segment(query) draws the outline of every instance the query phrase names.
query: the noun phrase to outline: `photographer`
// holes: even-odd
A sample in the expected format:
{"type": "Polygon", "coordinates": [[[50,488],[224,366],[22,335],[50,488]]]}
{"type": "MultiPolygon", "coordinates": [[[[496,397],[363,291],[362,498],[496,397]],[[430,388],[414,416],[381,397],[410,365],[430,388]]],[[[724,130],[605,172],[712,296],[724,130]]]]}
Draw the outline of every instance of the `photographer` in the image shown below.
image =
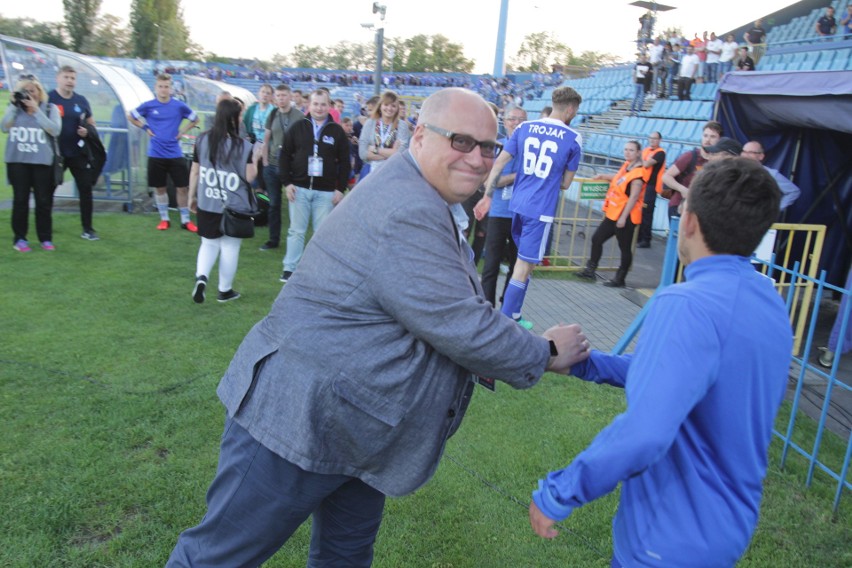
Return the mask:
{"type": "Polygon", "coordinates": [[[8,180],[13,189],[13,201],[12,224],[14,248],[20,252],[31,252],[27,239],[30,191],[34,192],[36,230],[42,249],[49,251],[55,250],[52,240],[52,213],[53,195],[57,181],[53,167],[56,147],[55,137],[59,135],[61,128],[61,116],[56,106],[48,103],[48,97],[43,87],[33,75],[23,75],[16,85],[9,105],[0,125],[3,132],[9,133],[5,154],[8,180]]]}

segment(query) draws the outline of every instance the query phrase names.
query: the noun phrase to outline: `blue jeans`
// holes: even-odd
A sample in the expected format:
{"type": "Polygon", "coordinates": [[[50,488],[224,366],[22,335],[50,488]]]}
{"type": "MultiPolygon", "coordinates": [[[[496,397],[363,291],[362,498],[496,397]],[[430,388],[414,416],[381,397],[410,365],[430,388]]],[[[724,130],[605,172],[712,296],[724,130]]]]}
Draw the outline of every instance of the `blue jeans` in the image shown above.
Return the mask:
{"type": "Polygon", "coordinates": [[[726,73],[730,72],[733,67],[733,59],[728,61],[719,63],[720,68],[719,71],[719,77],[723,76],[726,73]]]}
{"type": "Polygon", "coordinates": [[[719,63],[718,62],[714,63],[706,63],[706,71],[705,80],[706,82],[715,83],[718,81],[718,73],[719,63]]]}
{"type": "Polygon", "coordinates": [[[373,557],[373,545],[381,522],[385,496],[355,477],[314,473],[303,470],[269,450],[232,419],[227,419],[221,444],[218,468],[207,494],[207,511],[200,524],[182,532],[166,566],[171,568],[192,567],[259,566],[276,552],[309,516],[313,516],[308,567],[331,566],[347,566],[370,567],[373,557]]]}
{"type": "Polygon", "coordinates": [[[634,83],[634,96],[633,101],[631,107],[631,112],[637,112],[641,111],[644,103],[645,94],[644,87],[643,83],[634,83]]]}
{"type": "Polygon", "coordinates": [[[334,191],[319,191],[300,187],[296,187],[296,198],[294,202],[289,202],[289,212],[290,224],[287,237],[287,250],[283,261],[284,271],[294,272],[304,251],[304,242],[308,224],[312,220],[313,229],[315,233],[333,208],[334,191]]]}

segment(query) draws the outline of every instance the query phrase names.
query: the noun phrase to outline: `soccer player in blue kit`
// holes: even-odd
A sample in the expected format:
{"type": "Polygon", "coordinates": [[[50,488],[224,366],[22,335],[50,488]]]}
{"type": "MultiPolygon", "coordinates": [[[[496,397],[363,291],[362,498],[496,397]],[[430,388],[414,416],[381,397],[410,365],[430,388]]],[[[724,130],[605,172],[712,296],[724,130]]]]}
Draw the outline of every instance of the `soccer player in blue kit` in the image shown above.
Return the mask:
{"type": "Polygon", "coordinates": [[[198,124],[200,118],[188,105],[171,97],[172,83],[171,75],[159,74],[155,86],[156,98],[142,104],[128,114],[128,120],[136,126],[146,131],[150,138],[148,149],[148,185],[155,188],[155,198],[161,221],[157,227],[158,230],[167,230],[170,226],[168,209],[167,176],[171,176],[175,186],[182,228],[193,233],[197,232],[197,228],[190,218],[188,202],[189,170],[178,140],[198,124]],[[181,132],[180,127],[185,118],[189,124],[181,132]]]}
{"type": "Polygon", "coordinates": [[[532,329],[532,323],[520,317],[532,269],[543,260],[557,207],[560,191],[569,187],[579,166],[582,152],[580,134],[568,126],[576,114],[583,98],[571,87],[561,87],[554,90],[552,100],[553,111],[549,117],[522,123],[516,130],[496,160],[486,183],[485,195],[473,210],[478,220],[483,218],[489,211],[496,182],[506,164],[516,156],[521,156],[518,160],[513,194],[509,206],[513,214],[512,235],[518,247],[518,257],[505,294],[501,311],[527,329],[532,329]]]}

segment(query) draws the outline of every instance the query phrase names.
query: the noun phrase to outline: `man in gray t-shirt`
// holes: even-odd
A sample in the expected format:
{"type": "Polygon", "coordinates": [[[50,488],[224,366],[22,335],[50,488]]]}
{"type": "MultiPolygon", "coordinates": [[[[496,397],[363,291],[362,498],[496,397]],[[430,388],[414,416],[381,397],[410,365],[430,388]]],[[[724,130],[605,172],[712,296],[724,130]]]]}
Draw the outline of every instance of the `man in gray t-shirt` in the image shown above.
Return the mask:
{"type": "Polygon", "coordinates": [[[263,174],[269,201],[269,240],[259,248],[264,251],[279,247],[281,231],[281,218],[282,186],[279,173],[278,162],[284,135],[291,125],[304,118],[304,114],[291,102],[291,88],[285,84],[279,84],[275,89],[274,99],[276,106],[269,115],[266,122],[263,143],[263,174]]]}

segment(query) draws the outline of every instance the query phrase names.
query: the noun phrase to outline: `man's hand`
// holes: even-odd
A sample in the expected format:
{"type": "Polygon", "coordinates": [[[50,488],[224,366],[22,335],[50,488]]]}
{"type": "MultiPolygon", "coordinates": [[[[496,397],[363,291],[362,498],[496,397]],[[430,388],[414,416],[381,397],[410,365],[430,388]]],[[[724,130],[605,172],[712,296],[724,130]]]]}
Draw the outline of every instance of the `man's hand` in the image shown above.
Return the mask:
{"type": "Polygon", "coordinates": [[[194,195],[189,202],[188,206],[189,210],[193,213],[197,213],[197,205],[198,201],[196,197],[194,195]]]}
{"type": "Polygon", "coordinates": [[[555,521],[545,516],[537,506],[533,500],[530,505],[529,512],[530,524],[536,534],[543,538],[552,539],[558,535],[558,531],[552,528],[555,523],[555,521]]]}
{"type": "Polygon", "coordinates": [[[296,187],[292,184],[288,184],[285,189],[288,201],[293,202],[295,202],[296,198],[296,187]]]}
{"type": "Polygon", "coordinates": [[[337,205],[343,198],[344,197],[343,193],[339,190],[335,190],[334,193],[332,201],[333,205],[337,205]]]}
{"type": "Polygon", "coordinates": [[[546,339],[554,341],[558,353],[557,357],[551,357],[547,370],[563,374],[569,374],[571,366],[588,358],[591,350],[590,344],[582,330],[579,324],[553,326],[541,335],[546,339]]]}
{"type": "Polygon", "coordinates": [[[617,221],[616,225],[618,229],[624,228],[626,224],[626,220],[621,218],[620,217],[617,221]]]}
{"type": "Polygon", "coordinates": [[[81,126],[78,126],[77,131],[77,133],[79,137],[84,138],[88,136],[88,131],[85,127],[81,126]]]}
{"type": "Polygon", "coordinates": [[[481,220],[488,214],[492,200],[491,196],[485,196],[474,206],[474,215],[477,220],[481,220]]]}

